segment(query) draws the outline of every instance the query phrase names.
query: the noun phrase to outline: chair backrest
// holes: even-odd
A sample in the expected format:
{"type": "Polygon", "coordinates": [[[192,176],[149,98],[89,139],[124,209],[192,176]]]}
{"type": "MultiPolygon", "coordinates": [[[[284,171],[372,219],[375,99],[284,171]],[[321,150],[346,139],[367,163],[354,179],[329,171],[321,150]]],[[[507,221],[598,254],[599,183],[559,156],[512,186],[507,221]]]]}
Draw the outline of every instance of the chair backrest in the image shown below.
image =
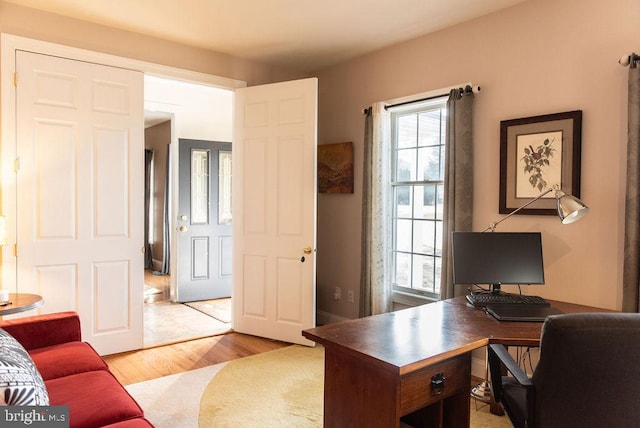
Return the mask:
{"type": "Polygon", "coordinates": [[[551,316],[544,323],[541,337],[539,361],[533,375],[535,390],[535,426],[540,427],[617,427],[638,426],[640,422],[640,314],[616,313],[590,313],[586,314],[570,314],[551,316]]]}

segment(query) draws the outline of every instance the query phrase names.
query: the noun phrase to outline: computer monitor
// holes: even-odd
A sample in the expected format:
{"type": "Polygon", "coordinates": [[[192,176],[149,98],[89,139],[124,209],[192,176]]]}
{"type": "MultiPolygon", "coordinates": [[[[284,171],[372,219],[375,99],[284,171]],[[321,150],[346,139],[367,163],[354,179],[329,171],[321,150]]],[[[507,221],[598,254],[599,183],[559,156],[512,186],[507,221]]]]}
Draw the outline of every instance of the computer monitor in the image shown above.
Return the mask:
{"type": "Polygon", "coordinates": [[[544,284],[544,272],[542,250],[541,234],[534,232],[503,233],[499,232],[452,232],[453,284],[461,284],[490,285],[493,292],[499,293],[501,284],[544,284]]]}

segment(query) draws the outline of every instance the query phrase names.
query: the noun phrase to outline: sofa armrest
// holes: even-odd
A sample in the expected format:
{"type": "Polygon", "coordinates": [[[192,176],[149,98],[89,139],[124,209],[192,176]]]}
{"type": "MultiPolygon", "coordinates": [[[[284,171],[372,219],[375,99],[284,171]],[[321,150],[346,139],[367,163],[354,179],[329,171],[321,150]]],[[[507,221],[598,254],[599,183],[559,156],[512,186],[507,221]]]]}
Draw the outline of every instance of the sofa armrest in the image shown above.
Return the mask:
{"type": "Polygon", "coordinates": [[[47,314],[7,320],[0,321],[0,327],[6,331],[20,342],[26,350],[30,350],[75,341],[81,341],[81,335],[80,320],[77,313],[73,312],[58,312],[60,313],[47,314]]]}

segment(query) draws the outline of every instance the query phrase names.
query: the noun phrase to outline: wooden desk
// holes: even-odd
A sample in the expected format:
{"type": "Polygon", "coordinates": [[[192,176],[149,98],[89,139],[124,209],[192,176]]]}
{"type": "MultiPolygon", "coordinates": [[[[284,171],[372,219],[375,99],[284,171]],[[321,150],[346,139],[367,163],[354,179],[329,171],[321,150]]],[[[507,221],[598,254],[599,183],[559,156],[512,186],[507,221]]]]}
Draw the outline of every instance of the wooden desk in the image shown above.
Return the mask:
{"type": "Polygon", "coordinates": [[[38,295],[25,293],[9,293],[9,304],[1,305],[0,308],[0,317],[7,315],[18,313],[34,309],[42,305],[44,302],[42,297],[38,295]]]}
{"type": "MultiPolygon", "coordinates": [[[[469,426],[469,415],[471,375],[471,351],[493,343],[522,346],[538,346],[542,323],[532,322],[499,322],[482,311],[467,304],[464,296],[413,308],[332,324],[303,331],[303,336],[325,346],[324,427],[399,427],[401,418],[414,426],[445,427],[458,427],[469,426]],[[432,386],[432,382],[440,373],[445,377],[444,384],[432,386]]],[[[566,313],[587,312],[604,312],[602,309],[553,301],[549,303],[566,313]]]]}

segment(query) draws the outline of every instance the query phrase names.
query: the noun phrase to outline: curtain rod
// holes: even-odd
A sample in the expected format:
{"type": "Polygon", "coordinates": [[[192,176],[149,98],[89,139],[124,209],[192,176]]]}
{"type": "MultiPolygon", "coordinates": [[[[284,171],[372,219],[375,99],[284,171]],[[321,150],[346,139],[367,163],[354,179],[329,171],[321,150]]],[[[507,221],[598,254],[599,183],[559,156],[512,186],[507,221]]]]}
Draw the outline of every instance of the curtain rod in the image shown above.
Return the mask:
{"type": "MultiPolygon", "coordinates": [[[[449,95],[450,91],[456,87],[449,88],[449,92],[444,93],[427,97],[394,104],[387,105],[383,108],[387,109],[399,106],[435,99],[444,97],[449,95]]],[[[478,86],[467,85],[463,88],[459,86],[457,89],[462,90],[466,94],[474,92],[480,92],[482,87],[478,86]]],[[[367,115],[372,107],[362,108],[362,114],[367,115]]]]}
{"type": "Polygon", "coordinates": [[[631,68],[635,68],[637,66],[636,63],[640,61],[640,56],[634,53],[629,54],[631,55],[622,56],[617,62],[623,66],[631,66],[631,68]]]}
{"type": "MultiPolygon", "coordinates": [[[[443,97],[449,95],[449,92],[440,94],[419,99],[387,105],[383,108],[387,109],[395,107],[426,101],[443,97]]],[[[456,88],[462,91],[466,94],[475,92],[479,92],[481,90],[480,86],[474,86],[468,85],[463,88],[462,87],[456,88]]],[[[450,89],[456,89],[455,87],[450,89]]]]}

